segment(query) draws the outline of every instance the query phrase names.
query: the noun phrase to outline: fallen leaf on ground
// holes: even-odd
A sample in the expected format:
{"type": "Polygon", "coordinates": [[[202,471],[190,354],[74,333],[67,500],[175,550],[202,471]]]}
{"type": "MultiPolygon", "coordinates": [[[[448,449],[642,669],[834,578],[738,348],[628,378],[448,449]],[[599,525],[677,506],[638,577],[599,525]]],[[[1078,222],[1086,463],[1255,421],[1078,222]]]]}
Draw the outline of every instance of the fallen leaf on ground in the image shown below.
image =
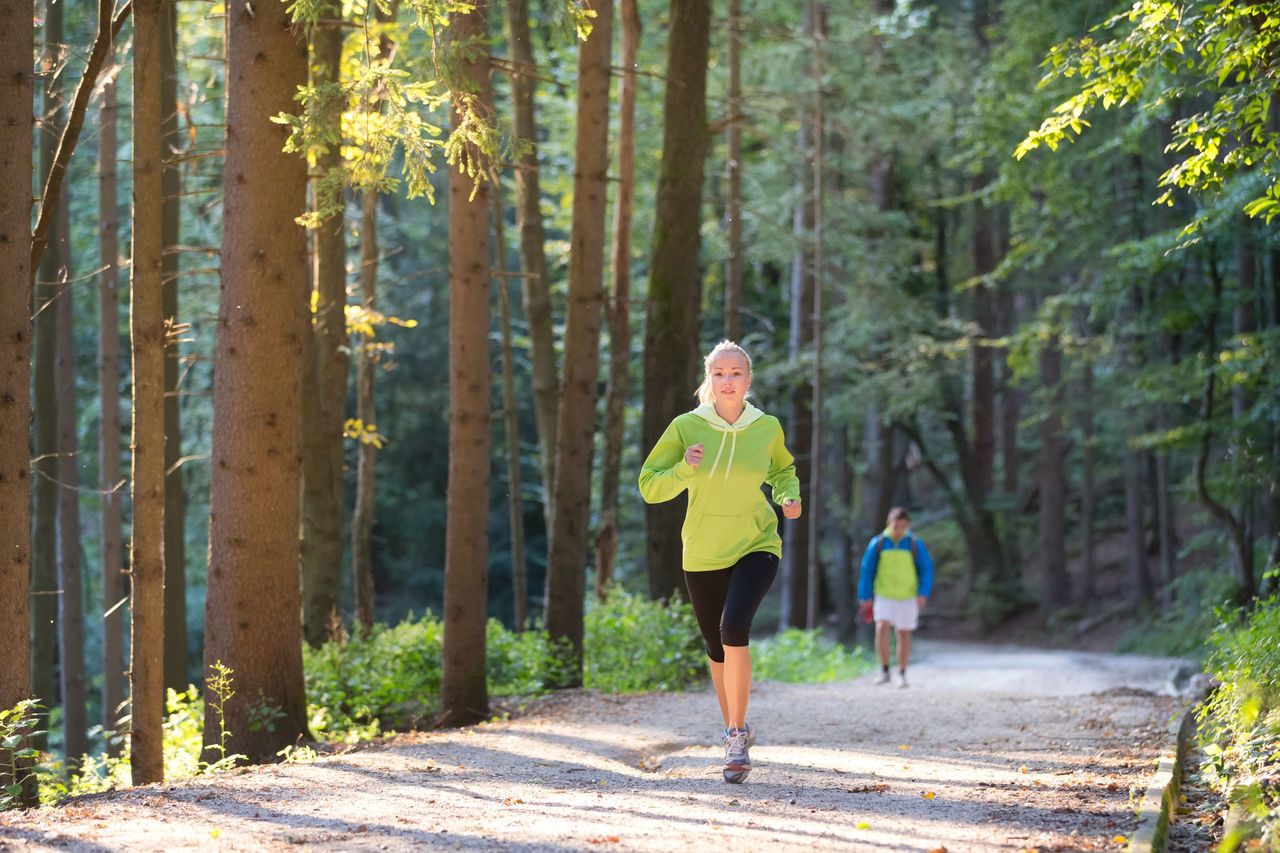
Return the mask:
{"type": "Polygon", "coordinates": [[[1127,837],[1121,834],[1117,834],[1112,838],[1112,842],[1118,845],[1126,844],[1128,840],[1127,837]]]}
{"type": "Polygon", "coordinates": [[[855,828],[861,830],[865,830],[870,829],[870,823],[866,821],[859,821],[855,826],[855,828]]]}
{"type": "Polygon", "coordinates": [[[905,751],[910,749],[911,748],[909,744],[900,744],[898,747],[899,750],[901,750],[905,751]]]}
{"type": "Polygon", "coordinates": [[[588,843],[595,844],[614,843],[618,843],[620,840],[619,836],[611,835],[607,836],[590,837],[586,839],[588,843]]]}
{"type": "Polygon", "coordinates": [[[926,800],[933,800],[937,794],[931,791],[921,792],[921,797],[926,800]]]}

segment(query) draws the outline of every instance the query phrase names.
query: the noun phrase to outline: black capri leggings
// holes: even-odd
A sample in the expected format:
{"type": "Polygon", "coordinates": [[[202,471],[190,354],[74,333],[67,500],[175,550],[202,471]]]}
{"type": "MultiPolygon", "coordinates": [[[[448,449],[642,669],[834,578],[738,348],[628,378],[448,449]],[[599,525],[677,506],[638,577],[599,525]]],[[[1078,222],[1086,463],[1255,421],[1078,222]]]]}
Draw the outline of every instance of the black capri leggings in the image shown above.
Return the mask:
{"type": "Polygon", "coordinates": [[[777,574],[779,558],[770,552],[757,551],[743,556],[732,566],[719,570],[683,572],[690,600],[711,660],[722,663],[725,659],[724,646],[748,646],[751,623],[759,606],[777,574]]]}

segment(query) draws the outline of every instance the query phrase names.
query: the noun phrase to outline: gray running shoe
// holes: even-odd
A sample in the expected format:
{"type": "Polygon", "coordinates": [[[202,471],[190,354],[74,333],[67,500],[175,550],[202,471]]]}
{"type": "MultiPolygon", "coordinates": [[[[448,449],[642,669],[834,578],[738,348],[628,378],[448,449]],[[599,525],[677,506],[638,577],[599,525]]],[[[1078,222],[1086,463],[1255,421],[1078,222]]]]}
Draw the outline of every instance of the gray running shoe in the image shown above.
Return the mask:
{"type": "Polygon", "coordinates": [[[905,688],[909,687],[905,671],[900,671],[898,679],[898,688],[905,688]]]}
{"type": "Polygon", "coordinates": [[[740,783],[744,781],[751,769],[748,748],[748,729],[731,729],[725,737],[725,764],[723,773],[724,779],[727,783],[740,783]]]}
{"type": "MultiPolygon", "coordinates": [[[[747,744],[748,748],[753,747],[756,742],[756,733],[749,722],[745,724],[745,729],[747,733],[747,744]]],[[[729,727],[725,727],[722,737],[722,746],[726,742],[731,730],[729,727]]]]}
{"type": "Polygon", "coordinates": [[[875,683],[878,685],[882,685],[890,683],[891,679],[890,675],[888,671],[882,670],[880,675],[875,683]]]}

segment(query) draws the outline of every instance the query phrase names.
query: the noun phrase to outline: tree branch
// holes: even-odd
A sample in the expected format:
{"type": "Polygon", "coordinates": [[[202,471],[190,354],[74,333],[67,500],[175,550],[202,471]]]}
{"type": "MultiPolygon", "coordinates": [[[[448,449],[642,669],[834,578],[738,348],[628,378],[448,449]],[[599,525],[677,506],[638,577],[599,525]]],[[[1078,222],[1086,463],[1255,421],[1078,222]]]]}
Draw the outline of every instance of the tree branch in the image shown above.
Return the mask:
{"type": "Polygon", "coordinates": [[[65,126],[60,136],[54,157],[39,201],[38,212],[32,243],[31,270],[37,269],[47,243],[62,185],[70,159],[78,142],[92,92],[119,33],[132,8],[132,0],[126,0],[118,12],[112,15],[113,0],[99,0],[99,25],[92,44],[84,72],[77,86],[65,126]]]}

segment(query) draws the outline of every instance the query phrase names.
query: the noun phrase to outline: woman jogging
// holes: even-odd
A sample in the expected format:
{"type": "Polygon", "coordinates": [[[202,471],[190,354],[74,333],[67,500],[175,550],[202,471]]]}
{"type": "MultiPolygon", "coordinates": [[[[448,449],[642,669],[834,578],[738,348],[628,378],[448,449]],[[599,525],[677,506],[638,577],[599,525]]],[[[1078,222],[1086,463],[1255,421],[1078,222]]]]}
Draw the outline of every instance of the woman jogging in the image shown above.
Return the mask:
{"type": "Polygon", "coordinates": [[[700,406],[673,419],[645,460],[639,478],[639,489],[646,503],[667,502],[688,488],[689,502],[682,530],[684,579],[706,645],[711,676],[725,724],[725,782],[742,783],[751,769],[748,750],[755,737],[746,721],[751,678],[751,660],[748,646],[751,621],[776,575],[782,549],[775,516],[759,486],[769,483],[773,500],[791,520],[800,516],[799,481],[779,421],[745,400],[751,385],[751,360],[738,344],[723,340],[704,358],[704,380],[696,392],[700,406]],[[708,445],[715,447],[709,467],[704,460],[708,445]]]}

